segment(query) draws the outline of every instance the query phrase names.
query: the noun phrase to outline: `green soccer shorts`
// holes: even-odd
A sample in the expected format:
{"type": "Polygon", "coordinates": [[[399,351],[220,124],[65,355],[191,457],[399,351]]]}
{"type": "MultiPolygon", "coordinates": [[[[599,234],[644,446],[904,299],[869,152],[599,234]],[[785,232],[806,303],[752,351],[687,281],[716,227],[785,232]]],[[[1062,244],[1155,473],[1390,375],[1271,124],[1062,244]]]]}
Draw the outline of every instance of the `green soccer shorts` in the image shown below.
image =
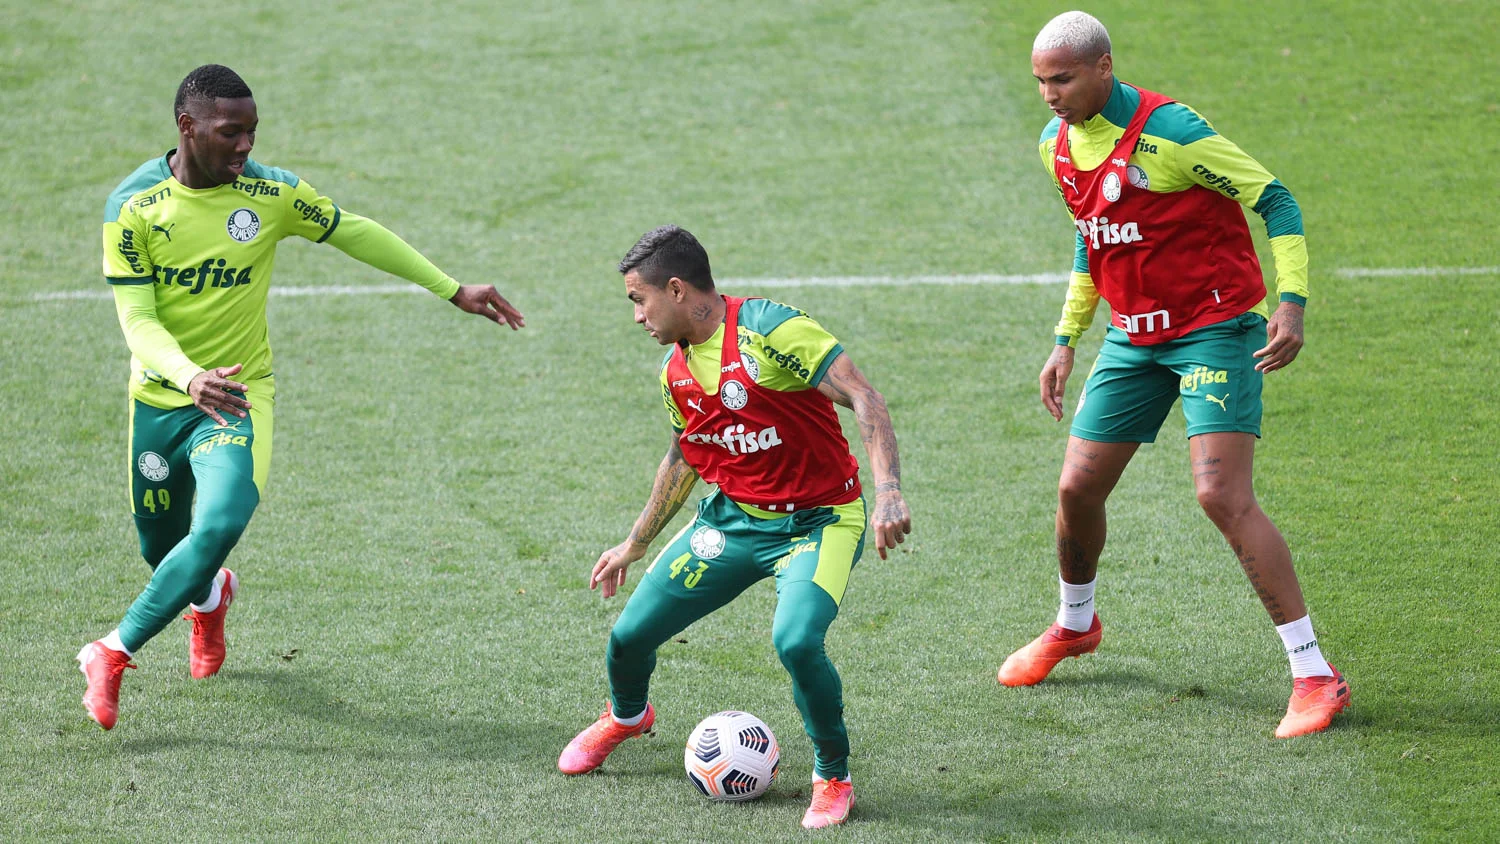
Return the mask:
{"type": "Polygon", "coordinates": [[[787,582],[811,581],[829,595],[837,605],[842,599],[852,569],[862,554],[865,531],[865,506],[862,498],[843,505],[815,508],[787,515],[739,505],[718,491],[700,501],[697,517],[674,537],[648,568],[644,579],[673,597],[716,607],[727,603],[751,585],[769,576],[776,578],[778,594],[787,582]]]}
{"type": "Polygon", "coordinates": [[[1194,330],[1181,338],[1156,345],[1134,346],[1122,330],[1110,325],[1097,359],[1080,396],[1071,429],[1072,436],[1099,442],[1153,442],[1173,404],[1181,397],[1188,438],[1211,432],[1245,432],[1260,436],[1263,374],[1255,370],[1254,352],[1266,345],[1266,320],[1253,312],[1194,330]]]}
{"type": "Polygon", "coordinates": [[[228,425],[221,427],[194,405],[165,410],[132,399],[130,413],[131,512],[140,519],[189,518],[197,484],[193,463],[198,463],[197,472],[232,471],[252,478],[258,491],[263,493],[268,480],[272,449],[274,380],[267,378],[250,383],[245,396],[253,406],[244,420],[221,411],[228,425]]]}

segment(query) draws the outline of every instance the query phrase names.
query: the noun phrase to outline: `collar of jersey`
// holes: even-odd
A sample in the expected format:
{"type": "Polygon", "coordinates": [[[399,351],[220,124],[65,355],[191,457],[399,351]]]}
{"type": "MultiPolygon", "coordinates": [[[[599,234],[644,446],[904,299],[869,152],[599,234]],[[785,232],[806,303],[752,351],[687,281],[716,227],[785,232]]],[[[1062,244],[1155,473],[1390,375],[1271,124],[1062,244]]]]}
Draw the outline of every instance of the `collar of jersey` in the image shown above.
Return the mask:
{"type": "Polygon", "coordinates": [[[1100,113],[1088,119],[1078,127],[1070,127],[1070,132],[1081,130],[1085,136],[1097,136],[1120,132],[1128,125],[1140,103],[1140,94],[1136,89],[1115,78],[1111,94],[1100,113]]]}
{"type": "Polygon", "coordinates": [[[174,148],[162,156],[160,160],[163,178],[171,181],[177,188],[189,195],[206,195],[215,191],[228,187],[228,185],[223,184],[208,188],[192,188],[185,185],[176,179],[170,167],[169,159],[178,150],[174,148]]]}
{"type": "Polygon", "coordinates": [[[721,322],[712,335],[707,340],[697,344],[689,344],[685,350],[685,357],[691,358],[697,355],[705,355],[711,353],[716,357],[722,352],[722,341],[725,323],[721,322]]]}

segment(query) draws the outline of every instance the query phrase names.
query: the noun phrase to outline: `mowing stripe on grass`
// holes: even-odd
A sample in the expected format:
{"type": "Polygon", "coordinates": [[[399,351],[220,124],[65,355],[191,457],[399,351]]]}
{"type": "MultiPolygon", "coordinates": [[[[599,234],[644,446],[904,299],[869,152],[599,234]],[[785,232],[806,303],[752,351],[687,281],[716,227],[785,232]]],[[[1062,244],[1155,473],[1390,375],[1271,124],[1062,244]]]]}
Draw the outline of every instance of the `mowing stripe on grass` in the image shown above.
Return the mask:
{"type": "MultiPolygon", "coordinates": [[[[908,276],[814,276],[799,278],[735,278],[719,280],[722,286],[734,288],[868,287],[877,286],[926,286],[1056,284],[1066,283],[1070,275],[1062,273],[1033,273],[1027,274],[914,275],[908,276]]],[[[1500,275],[1500,266],[1474,267],[1379,267],[1371,268],[1343,267],[1334,270],[1334,275],[1344,278],[1383,278],[1500,275]]],[[[270,296],[301,296],[374,295],[427,292],[420,287],[410,284],[384,284],[380,285],[345,285],[271,288],[270,296]]],[[[29,300],[37,302],[68,300],[110,299],[112,295],[108,290],[88,289],[33,294],[29,300]]]]}

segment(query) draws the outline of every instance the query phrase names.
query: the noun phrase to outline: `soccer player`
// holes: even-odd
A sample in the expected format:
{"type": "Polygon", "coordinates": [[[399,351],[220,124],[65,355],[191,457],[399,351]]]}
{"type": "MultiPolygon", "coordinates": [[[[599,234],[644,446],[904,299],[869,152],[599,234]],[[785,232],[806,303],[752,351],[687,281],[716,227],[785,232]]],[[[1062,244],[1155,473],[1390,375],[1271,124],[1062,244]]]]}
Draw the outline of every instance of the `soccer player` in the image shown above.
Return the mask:
{"type": "Polygon", "coordinates": [[[696,516],[654,560],[611,631],[606,659],[612,698],[603,715],[565,747],[557,765],[567,775],[596,769],[622,741],[650,731],[656,714],[646,695],[658,645],[766,577],[775,577],[778,600],[771,635],[779,658],[792,677],[794,698],[815,749],[812,802],[801,823],[810,829],[844,822],[853,804],[840,678],[825,652],[825,638],[866,540],[866,510],[855,460],[842,434],[834,403],[854,410],[876,482],[876,501],[869,521],[881,559],[910,533],[910,515],[900,490],[898,448],[884,399],[867,381],[835,338],[802,311],[764,299],[723,296],[716,290],[706,252],[692,234],[673,225],[646,232],[619,264],[636,322],[669,351],[660,370],[660,387],[674,433],[645,507],[625,540],[599,556],[588,582],[610,598],[625,582],[628,566],[644,556],[650,543],[683,505],[700,477],[719,488],[700,502],[696,516]]]}
{"type": "Polygon", "coordinates": [[[1076,259],[1053,350],[1040,375],[1041,402],[1058,421],[1078,339],[1089,326],[1101,297],[1113,312],[1099,357],[1081,392],[1059,482],[1056,538],[1062,601],[1055,625],[1006,660],[997,677],[1007,687],[1039,683],[1061,659],[1094,651],[1102,638],[1094,601],[1097,564],[1106,536],[1105,502],[1140,443],[1153,442],[1170,407],[1181,397],[1198,502],[1227,540],[1276,626],[1290,660],[1294,690],[1276,736],[1289,737],[1324,730],[1349,701],[1349,685],[1321,654],[1285,540],[1255,501],[1251,465],[1262,416],[1262,377],[1293,362],[1303,344],[1303,313],[1308,294],[1306,253],[1299,206],[1281,183],[1189,107],[1115,79],[1109,37],[1101,22],[1082,12],[1069,12],[1052,19],[1035,38],[1031,63],[1042,97],[1055,114],[1041,136],[1040,155],[1075,220],[1076,259]],[[1276,266],[1279,303],[1271,315],[1260,268],[1241,205],[1265,220],[1276,266]]]}
{"type": "Polygon", "coordinates": [[[333,246],[367,264],[415,282],[464,310],[517,330],[525,318],[489,285],[460,285],[390,231],[372,221],[343,210],[290,172],[262,165],[250,158],[259,119],[255,102],[245,82],[227,66],[205,65],[186,75],[175,96],[178,147],[141,165],[114,190],[105,204],[103,268],[133,360],[130,387],[131,504],[142,554],[154,573],[115,631],[84,646],[77,658],[88,682],[83,702],[89,716],[107,730],[117,723],[120,679],[132,656],[186,608],[193,626],[189,646],[191,675],[201,679],[216,674],[225,659],[224,618],[240,587],[238,575],[222,565],[246,527],[268,480],[275,390],[265,311],[277,242],[292,235],[333,246]]]}

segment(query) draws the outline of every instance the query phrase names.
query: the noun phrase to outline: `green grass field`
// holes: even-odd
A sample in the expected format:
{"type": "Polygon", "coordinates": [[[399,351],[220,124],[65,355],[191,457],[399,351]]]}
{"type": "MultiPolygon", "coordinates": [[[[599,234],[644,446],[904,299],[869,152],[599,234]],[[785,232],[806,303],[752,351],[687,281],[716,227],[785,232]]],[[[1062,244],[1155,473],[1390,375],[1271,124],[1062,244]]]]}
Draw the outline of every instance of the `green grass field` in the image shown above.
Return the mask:
{"type": "MultiPolygon", "coordinates": [[[[755,279],[1065,272],[1072,229],[1035,156],[1046,114],[1030,79],[1030,38],[1062,4],[955,2],[445,4],[421,11],[387,0],[164,9],[159,3],[8,3],[0,41],[0,104],[6,130],[0,237],[0,643],[0,840],[797,840],[812,757],[770,640],[769,583],[664,646],[654,688],[657,736],[628,744],[596,775],[567,780],[553,767],[559,750],[604,704],[603,645],[621,606],[585,589],[586,571],[638,514],[669,433],[653,381],[661,351],[634,326],[613,264],[645,229],[675,221],[701,236],[729,293],[774,295],[818,316],[890,401],[916,533],[890,562],[865,555],[828,644],[843,677],[860,804],[840,838],[857,841],[1479,839],[1495,837],[1500,789],[1500,620],[1497,342],[1500,252],[1489,217],[1500,145],[1500,8],[1463,0],[1153,4],[1106,0],[1088,7],[1110,27],[1120,76],[1187,101],[1278,175],[1302,203],[1313,264],[1307,347],[1294,367],[1268,378],[1257,492],[1290,541],[1322,644],[1354,686],[1354,709],[1323,735],[1278,743],[1270,737],[1291,686],[1278,639],[1228,549],[1195,504],[1179,413],[1137,459],[1114,498],[1098,601],[1109,632],[1100,651],[1032,689],[1000,689],[994,669],[1050,621],[1057,598],[1051,521],[1065,430],[1041,410],[1035,381],[1064,292],[1059,284],[758,288],[755,279]],[[279,395],[271,491],[231,560],[245,582],[230,623],[230,663],[211,681],[187,678],[185,623],[166,630],[125,677],[120,726],[106,734],[84,718],[74,653],[113,626],[147,579],[126,507],[126,351],[100,276],[99,216],[106,194],[142,161],[174,145],[170,101],[183,74],[209,60],[239,69],[255,91],[262,119],[255,158],[294,171],[350,209],[384,222],[461,280],[496,283],[529,317],[525,332],[500,331],[420,292],[272,298],[279,395]],[[743,807],[707,804],[681,775],[682,742],[699,717],[732,706],[766,718],[783,744],[783,777],[764,800],[743,807]]],[[[394,282],[330,249],[291,242],[279,254],[277,286],[309,289],[394,282]]],[[[1075,396],[1102,332],[1084,340],[1075,396]]]]}

